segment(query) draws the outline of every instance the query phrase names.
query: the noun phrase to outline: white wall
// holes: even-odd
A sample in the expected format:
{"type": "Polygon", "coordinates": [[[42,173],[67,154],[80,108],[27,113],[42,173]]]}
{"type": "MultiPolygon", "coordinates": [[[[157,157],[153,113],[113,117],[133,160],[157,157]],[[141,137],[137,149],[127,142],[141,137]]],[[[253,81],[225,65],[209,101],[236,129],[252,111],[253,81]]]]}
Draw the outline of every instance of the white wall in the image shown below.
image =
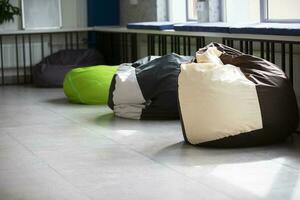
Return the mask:
{"type": "MultiPolygon", "coordinates": [[[[61,0],[62,4],[62,24],[63,28],[70,28],[83,27],[87,26],[87,0],[61,0]]],[[[3,49],[4,63],[4,67],[8,69],[14,69],[16,66],[16,50],[14,37],[3,36],[3,49]]],[[[38,63],[41,59],[41,41],[39,35],[32,35],[32,58],[33,64],[38,63]]],[[[3,31],[16,30],[21,29],[21,17],[16,17],[14,22],[11,22],[0,26],[0,32],[3,31]]],[[[53,36],[53,52],[64,48],[64,35],[58,34],[53,36]]],[[[22,66],[24,65],[23,60],[22,47],[22,38],[20,35],[18,38],[19,46],[18,44],[19,56],[19,65],[22,66]]],[[[45,34],[44,39],[44,50],[45,56],[50,54],[49,40],[49,36],[45,34]]],[[[28,67],[30,65],[29,60],[29,53],[28,38],[26,35],[25,39],[26,61],[25,65],[28,67]]],[[[86,38],[86,34],[82,33],[83,34],[79,34],[80,45],[81,49],[85,47],[81,40],[86,38]]],[[[9,0],[14,5],[21,5],[20,0],[9,0]]]]}
{"type": "Polygon", "coordinates": [[[66,28],[69,27],[86,27],[87,25],[87,0],[61,0],[62,2],[62,26],[66,28]]]}
{"type": "MultiPolygon", "coordinates": [[[[62,24],[63,28],[78,27],[86,27],[87,25],[87,0],[61,0],[62,10],[62,24]]],[[[0,31],[3,30],[16,30],[21,28],[21,17],[16,16],[14,22],[7,23],[2,25],[0,25],[0,31]]],[[[10,0],[11,3],[16,6],[20,6],[21,5],[20,0],[10,0]]]]}

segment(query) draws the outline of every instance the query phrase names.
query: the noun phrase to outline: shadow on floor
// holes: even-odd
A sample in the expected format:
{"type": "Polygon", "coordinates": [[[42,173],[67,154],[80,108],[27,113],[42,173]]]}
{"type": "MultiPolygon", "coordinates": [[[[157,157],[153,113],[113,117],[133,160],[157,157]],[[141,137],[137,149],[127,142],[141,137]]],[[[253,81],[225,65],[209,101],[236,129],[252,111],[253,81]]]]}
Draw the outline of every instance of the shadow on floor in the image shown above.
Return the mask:
{"type": "Polygon", "coordinates": [[[45,102],[52,104],[58,105],[75,104],[70,102],[70,100],[69,102],[67,98],[57,98],[55,99],[49,99],[45,102]]]}
{"type": "Polygon", "coordinates": [[[206,165],[230,164],[237,163],[253,162],[270,160],[286,156],[290,156],[294,153],[296,154],[292,156],[300,156],[299,149],[299,144],[291,143],[291,141],[287,141],[286,143],[259,147],[245,148],[235,148],[231,149],[229,148],[224,149],[220,148],[206,148],[197,146],[193,146],[188,144],[184,142],[180,142],[166,147],[157,152],[154,157],[159,160],[163,159],[168,162],[177,162],[182,159],[185,162],[179,162],[189,166],[206,165]]]}
{"type": "Polygon", "coordinates": [[[143,129],[152,127],[163,126],[167,126],[169,125],[173,127],[175,125],[180,125],[180,121],[178,120],[140,120],[128,119],[115,116],[113,112],[108,112],[110,113],[104,113],[100,115],[94,119],[94,122],[99,125],[104,125],[110,128],[115,129],[119,129],[126,128],[130,127],[132,129],[136,128],[137,129],[143,129]]]}

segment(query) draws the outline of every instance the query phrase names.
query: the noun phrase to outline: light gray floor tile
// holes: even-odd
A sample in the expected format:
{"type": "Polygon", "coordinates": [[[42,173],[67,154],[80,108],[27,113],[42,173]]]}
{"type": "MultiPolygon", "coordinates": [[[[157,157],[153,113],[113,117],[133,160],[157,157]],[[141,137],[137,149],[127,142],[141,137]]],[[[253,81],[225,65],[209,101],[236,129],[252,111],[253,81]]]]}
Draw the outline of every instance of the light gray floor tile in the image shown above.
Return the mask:
{"type": "Polygon", "coordinates": [[[30,105],[25,106],[20,106],[8,105],[4,106],[0,105],[0,128],[7,127],[26,126],[39,125],[44,124],[42,125],[55,124],[62,124],[71,123],[71,121],[65,118],[64,117],[47,110],[40,106],[30,105]]]}
{"type": "Polygon", "coordinates": [[[294,143],[290,143],[256,148],[236,149],[209,149],[190,146],[183,142],[180,123],[178,120],[168,121],[140,121],[115,118],[109,108],[105,106],[91,106],[71,104],[65,98],[62,89],[45,89],[16,86],[0,87],[0,199],[112,199],[256,199],[300,199],[300,136],[296,136],[294,143]]]}
{"type": "Polygon", "coordinates": [[[298,135],[293,137],[293,141],[288,141],[287,143],[279,145],[275,145],[270,147],[264,147],[258,148],[257,152],[256,152],[258,156],[260,156],[266,159],[270,159],[290,167],[300,170],[300,135],[298,135]]]}
{"type": "Polygon", "coordinates": [[[35,105],[40,102],[45,102],[49,101],[49,97],[51,97],[51,99],[60,98],[62,97],[63,93],[62,89],[50,88],[48,89],[34,88],[30,86],[4,86],[6,87],[1,87],[0,92],[0,105],[13,105],[23,107],[21,106],[28,105],[35,105]]]}
{"type": "Polygon", "coordinates": [[[135,173],[133,174],[124,172],[123,174],[118,174],[118,177],[108,178],[110,179],[105,178],[106,184],[99,185],[98,189],[88,190],[83,190],[93,199],[99,199],[100,196],[104,196],[108,199],[133,200],[137,200],[141,199],[150,200],[155,199],[159,200],[168,199],[191,199],[189,200],[204,199],[210,200],[213,199],[230,199],[232,198],[220,194],[220,193],[191,181],[177,176],[179,175],[173,175],[168,171],[164,173],[164,170],[160,170],[160,173],[153,173],[153,169],[150,173],[135,173]]]}
{"type": "Polygon", "coordinates": [[[26,200],[42,200],[40,199],[54,200],[63,199],[68,200],[88,200],[89,198],[85,195],[77,190],[76,188],[66,181],[59,175],[52,170],[47,168],[30,171],[17,171],[11,170],[3,172],[4,171],[0,171],[0,199],[7,200],[15,200],[19,199],[26,200]]]}
{"type": "Polygon", "coordinates": [[[4,134],[0,134],[0,171],[7,170],[16,170],[33,169],[37,169],[45,167],[46,165],[34,155],[29,151],[12,138],[8,136],[9,135],[2,133],[4,134]]]}
{"type": "Polygon", "coordinates": [[[96,149],[110,147],[111,144],[115,144],[115,142],[99,134],[94,133],[83,127],[78,124],[68,124],[63,125],[47,125],[33,126],[8,128],[4,129],[7,133],[25,146],[29,149],[34,152],[43,151],[50,151],[73,150],[96,149]]]}

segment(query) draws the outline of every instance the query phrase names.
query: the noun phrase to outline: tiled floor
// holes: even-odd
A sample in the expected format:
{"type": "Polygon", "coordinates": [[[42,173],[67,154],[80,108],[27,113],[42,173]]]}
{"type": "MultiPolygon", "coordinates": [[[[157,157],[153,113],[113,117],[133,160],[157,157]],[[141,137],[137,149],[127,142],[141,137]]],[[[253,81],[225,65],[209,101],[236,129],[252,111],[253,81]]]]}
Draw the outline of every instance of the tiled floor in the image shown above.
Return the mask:
{"type": "Polygon", "coordinates": [[[67,199],[74,200],[80,199],[129,200],[160,200],[195,199],[200,200],[221,199],[269,199],[300,200],[300,136],[294,136],[294,142],[289,141],[285,144],[258,148],[236,149],[211,149],[199,148],[187,145],[183,141],[179,121],[137,121],[114,118],[110,110],[105,106],[95,106],[75,105],[67,102],[61,89],[41,89],[26,87],[7,86],[0,88],[0,200],[53,200],[67,199]]]}

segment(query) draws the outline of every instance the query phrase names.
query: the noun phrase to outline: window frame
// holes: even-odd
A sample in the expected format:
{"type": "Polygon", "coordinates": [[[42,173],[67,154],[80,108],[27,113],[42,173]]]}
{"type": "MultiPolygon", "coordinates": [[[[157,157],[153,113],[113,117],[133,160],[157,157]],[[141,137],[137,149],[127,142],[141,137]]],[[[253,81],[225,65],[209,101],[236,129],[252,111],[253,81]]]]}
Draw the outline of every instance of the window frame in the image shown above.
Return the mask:
{"type": "Polygon", "coordinates": [[[269,19],[269,10],[268,8],[269,0],[260,0],[260,13],[261,23],[299,23],[300,21],[300,19],[269,19]]]}
{"type": "MultiPolygon", "coordinates": [[[[199,19],[195,18],[197,19],[193,19],[189,18],[189,2],[191,1],[187,0],[186,1],[186,21],[189,22],[196,21],[199,19]]],[[[196,13],[197,15],[197,11],[196,9],[196,13]]]]}
{"type": "MultiPolygon", "coordinates": [[[[225,12],[226,6],[226,0],[221,0],[220,3],[220,22],[224,22],[224,21],[226,18],[226,10],[225,12]]],[[[186,0],[186,22],[189,22],[198,21],[197,17],[196,19],[193,19],[189,18],[189,0],[186,0]]],[[[196,13],[197,15],[197,11],[196,9],[196,13]]]]}

